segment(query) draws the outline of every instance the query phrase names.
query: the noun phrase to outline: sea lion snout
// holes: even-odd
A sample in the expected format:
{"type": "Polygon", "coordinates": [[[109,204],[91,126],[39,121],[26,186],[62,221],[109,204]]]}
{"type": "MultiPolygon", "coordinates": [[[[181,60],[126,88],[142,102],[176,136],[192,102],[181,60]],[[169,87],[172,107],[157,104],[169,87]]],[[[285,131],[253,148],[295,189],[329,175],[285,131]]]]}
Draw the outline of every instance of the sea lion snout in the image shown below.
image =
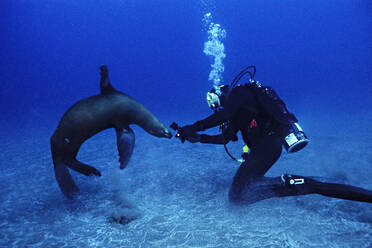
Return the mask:
{"type": "Polygon", "coordinates": [[[156,137],[163,138],[172,138],[172,134],[158,119],[153,116],[153,118],[148,118],[146,124],[147,125],[139,125],[144,128],[145,131],[156,137]]]}
{"type": "Polygon", "coordinates": [[[152,135],[156,137],[163,138],[172,138],[172,134],[162,123],[158,122],[156,126],[155,126],[150,129],[145,130],[152,135]]]}
{"type": "Polygon", "coordinates": [[[166,128],[162,130],[162,132],[164,136],[164,137],[168,138],[172,138],[172,133],[166,128]]]}
{"type": "Polygon", "coordinates": [[[168,129],[164,127],[164,128],[156,130],[147,130],[147,132],[156,137],[163,138],[172,138],[172,134],[168,129]]]}

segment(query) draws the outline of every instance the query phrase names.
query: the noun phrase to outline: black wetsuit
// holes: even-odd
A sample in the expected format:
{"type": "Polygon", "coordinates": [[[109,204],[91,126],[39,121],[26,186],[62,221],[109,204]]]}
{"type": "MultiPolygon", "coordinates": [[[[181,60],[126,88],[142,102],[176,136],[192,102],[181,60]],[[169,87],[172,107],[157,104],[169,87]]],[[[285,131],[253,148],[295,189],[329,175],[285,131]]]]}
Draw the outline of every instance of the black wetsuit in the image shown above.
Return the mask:
{"type": "MultiPolygon", "coordinates": [[[[280,177],[270,178],[264,176],[271,167],[280,157],[282,150],[282,138],[279,131],[283,124],[275,120],[262,110],[251,87],[247,85],[237,87],[232,90],[227,100],[224,102],[222,110],[216,112],[210,116],[187,127],[191,130],[197,132],[228,122],[229,128],[226,129],[223,134],[210,136],[205,134],[200,135],[198,141],[202,143],[219,144],[227,143],[232,140],[237,140],[236,132],[240,131],[245,142],[250,149],[249,155],[245,157],[245,161],[240,166],[234,177],[229,194],[230,201],[235,202],[246,202],[251,203],[268,198],[309,194],[316,193],[332,197],[367,202],[372,202],[372,191],[370,191],[348,185],[328,183],[321,182],[311,178],[292,175],[284,175],[280,177]]],[[[292,113],[287,113],[288,118],[297,121],[292,113]]],[[[183,131],[181,127],[181,136],[183,131]]],[[[187,141],[189,137],[185,137],[187,141]]]]}

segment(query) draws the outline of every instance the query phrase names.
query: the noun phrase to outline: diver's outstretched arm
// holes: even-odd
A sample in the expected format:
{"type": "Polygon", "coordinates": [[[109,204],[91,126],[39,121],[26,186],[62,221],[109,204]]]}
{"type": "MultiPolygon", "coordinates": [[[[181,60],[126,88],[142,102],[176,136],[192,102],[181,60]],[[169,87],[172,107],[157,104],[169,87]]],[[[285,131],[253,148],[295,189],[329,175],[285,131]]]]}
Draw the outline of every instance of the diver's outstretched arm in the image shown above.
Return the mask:
{"type": "Polygon", "coordinates": [[[222,134],[216,135],[199,134],[195,134],[192,136],[190,136],[184,139],[192,143],[196,143],[198,142],[206,144],[226,144],[230,142],[231,141],[236,141],[237,139],[236,135],[235,135],[232,137],[227,137],[222,134]]]}
{"type": "Polygon", "coordinates": [[[230,199],[234,202],[253,203],[262,200],[274,197],[279,197],[294,196],[310,194],[319,194],[324,196],[348,200],[363,202],[372,203],[372,191],[349,185],[342,184],[321,182],[312,178],[286,174],[279,177],[270,178],[266,177],[260,179],[253,183],[251,183],[241,196],[238,199],[232,190],[230,190],[230,199]]]}
{"type": "Polygon", "coordinates": [[[201,134],[200,137],[200,143],[211,144],[222,144],[227,143],[231,140],[228,140],[226,141],[224,136],[222,134],[216,135],[211,135],[201,134]]]}

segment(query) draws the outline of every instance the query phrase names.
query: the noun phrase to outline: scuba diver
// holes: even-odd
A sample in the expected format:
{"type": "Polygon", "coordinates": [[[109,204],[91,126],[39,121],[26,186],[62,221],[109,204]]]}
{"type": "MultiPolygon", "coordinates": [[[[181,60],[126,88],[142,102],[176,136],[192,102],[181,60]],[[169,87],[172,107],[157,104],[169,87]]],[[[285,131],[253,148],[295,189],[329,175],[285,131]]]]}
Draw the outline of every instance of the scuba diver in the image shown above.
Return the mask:
{"type": "Polygon", "coordinates": [[[299,124],[294,114],[290,113],[285,104],[271,87],[264,86],[259,82],[254,80],[256,66],[249,66],[236,76],[231,85],[221,85],[213,88],[207,95],[207,101],[210,108],[214,111],[212,115],[191,125],[179,126],[174,122],[170,127],[178,131],[176,137],[184,141],[214,144],[223,144],[228,155],[241,164],[234,177],[229,193],[229,200],[234,203],[253,203],[267,198],[314,194],[349,200],[372,203],[372,191],[349,185],[325,182],[316,178],[305,177],[296,175],[284,174],[278,177],[264,177],[266,173],[280,157],[283,145],[288,153],[293,153],[302,149],[308,144],[309,140],[299,124]],[[242,159],[234,158],[225,145],[230,141],[236,141],[239,130],[246,145],[243,149],[242,159]],[[220,125],[221,134],[215,135],[199,134],[198,132],[220,125]],[[242,85],[237,84],[243,76],[250,74],[249,82],[242,85]]]}

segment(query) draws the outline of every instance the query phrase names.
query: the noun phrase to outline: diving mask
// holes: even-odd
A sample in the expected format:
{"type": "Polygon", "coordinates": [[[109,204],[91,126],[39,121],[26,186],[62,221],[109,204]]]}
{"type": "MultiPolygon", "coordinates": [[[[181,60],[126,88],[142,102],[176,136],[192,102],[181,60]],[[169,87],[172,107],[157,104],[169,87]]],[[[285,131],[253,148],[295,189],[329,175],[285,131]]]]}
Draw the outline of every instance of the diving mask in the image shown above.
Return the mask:
{"type": "Polygon", "coordinates": [[[216,109],[221,106],[219,97],[216,93],[212,92],[208,92],[206,97],[207,101],[209,107],[214,110],[215,109],[216,109]]]}
{"type": "Polygon", "coordinates": [[[212,110],[216,110],[221,107],[224,103],[224,98],[225,98],[228,91],[229,87],[228,85],[217,85],[219,86],[215,86],[208,92],[206,97],[208,105],[212,110]]]}

